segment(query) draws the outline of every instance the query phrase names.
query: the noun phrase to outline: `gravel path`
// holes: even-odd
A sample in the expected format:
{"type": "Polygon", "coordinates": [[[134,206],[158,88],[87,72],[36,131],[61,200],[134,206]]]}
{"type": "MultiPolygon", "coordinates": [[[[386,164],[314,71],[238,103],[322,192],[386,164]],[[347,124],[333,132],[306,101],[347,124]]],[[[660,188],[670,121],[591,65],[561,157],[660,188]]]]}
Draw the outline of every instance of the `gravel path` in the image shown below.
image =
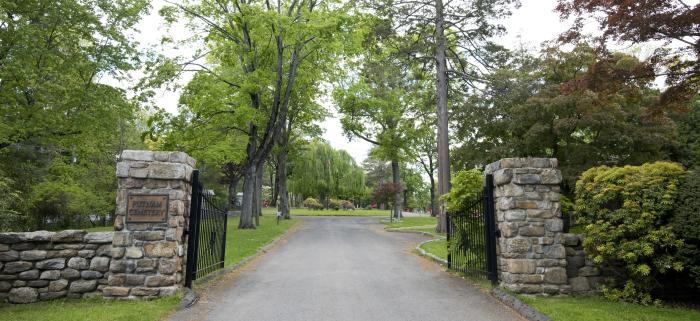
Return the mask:
{"type": "Polygon", "coordinates": [[[171,320],[284,320],[293,321],[338,320],[391,320],[404,321],[449,320],[508,321],[521,319],[500,303],[461,279],[443,271],[440,266],[412,253],[415,245],[426,238],[416,234],[386,232],[374,217],[304,217],[301,227],[268,253],[236,272],[232,273],[208,288],[198,304],[189,310],[181,311],[172,316],[171,320]]]}

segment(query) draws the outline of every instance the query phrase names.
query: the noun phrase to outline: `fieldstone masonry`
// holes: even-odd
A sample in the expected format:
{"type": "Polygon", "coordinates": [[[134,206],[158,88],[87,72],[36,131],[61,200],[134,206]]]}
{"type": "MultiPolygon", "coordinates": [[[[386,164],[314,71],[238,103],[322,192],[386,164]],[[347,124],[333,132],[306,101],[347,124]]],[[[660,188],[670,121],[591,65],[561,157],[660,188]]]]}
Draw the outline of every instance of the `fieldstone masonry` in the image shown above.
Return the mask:
{"type": "Polygon", "coordinates": [[[600,269],[591,261],[587,257],[582,245],[584,238],[584,234],[577,234],[567,233],[563,235],[566,253],[568,282],[571,286],[571,292],[574,294],[591,294],[597,291],[599,287],[604,281],[604,277],[600,269]]]}
{"type": "Polygon", "coordinates": [[[183,152],[157,152],[125,150],[121,156],[121,160],[117,165],[118,188],[117,195],[117,210],[115,220],[115,231],[112,243],[112,259],[109,268],[108,286],[103,289],[103,296],[117,298],[145,298],[170,295],[176,292],[184,282],[184,275],[186,247],[186,238],[184,234],[186,227],[191,191],[191,179],[195,160],[183,152]],[[126,221],[128,195],[169,195],[167,219],[165,223],[131,223],[126,221]]]}
{"type": "Polygon", "coordinates": [[[12,303],[27,303],[64,297],[75,298],[94,295],[101,295],[111,298],[147,298],[170,295],[176,292],[184,283],[186,240],[184,233],[188,220],[192,173],[196,161],[183,152],[156,152],[127,150],[122,153],[121,160],[117,165],[118,188],[116,216],[114,226],[115,232],[88,233],[83,230],[68,230],[56,232],[40,231],[17,233],[0,233],[0,300],[12,303]],[[168,195],[167,216],[164,223],[131,223],[126,220],[128,195],[168,195]]]}
{"type": "Polygon", "coordinates": [[[101,295],[101,290],[107,285],[112,245],[112,232],[87,233],[82,230],[67,230],[58,232],[41,231],[18,233],[0,233],[0,300],[12,303],[27,303],[64,297],[73,298],[95,295],[101,295]]]}
{"type": "Polygon", "coordinates": [[[501,234],[497,244],[499,279],[503,287],[517,293],[546,294],[560,294],[569,293],[571,288],[568,284],[566,252],[562,235],[563,223],[561,216],[560,194],[561,172],[557,169],[558,163],[556,159],[540,158],[506,158],[486,166],[485,172],[493,174],[494,180],[494,196],[497,226],[501,234]]]}

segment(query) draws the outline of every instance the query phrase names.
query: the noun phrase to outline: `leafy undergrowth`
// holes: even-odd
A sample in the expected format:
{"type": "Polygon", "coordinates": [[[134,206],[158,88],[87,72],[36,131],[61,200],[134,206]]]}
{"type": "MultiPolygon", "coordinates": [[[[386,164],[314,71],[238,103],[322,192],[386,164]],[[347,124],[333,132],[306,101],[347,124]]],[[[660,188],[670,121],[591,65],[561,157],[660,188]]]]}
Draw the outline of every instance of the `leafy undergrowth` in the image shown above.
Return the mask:
{"type": "Polygon", "coordinates": [[[607,321],[611,320],[620,321],[695,321],[700,320],[700,312],[679,308],[647,306],[622,302],[612,302],[600,297],[542,297],[518,296],[521,300],[547,315],[555,321],[607,321]]]}
{"type": "Polygon", "coordinates": [[[101,298],[81,299],[70,299],[58,300],[22,305],[0,305],[0,319],[8,321],[102,321],[151,321],[164,319],[180,303],[180,296],[172,296],[159,299],[146,301],[125,301],[105,300],[101,298]]]}
{"type": "Polygon", "coordinates": [[[291,228],[299,220],[295,219],[285,220],[280,220],[278,226],[275,216],[263,214],[260,218],[260,225],[255,229],[246,229],[242,230],[237,228],[239,220],[239,218],[229,218],[228,224],[227,235],[225,263],[226,268],[242,261],[246,258],[254,254],[260,249],[291,228]]]}
{"type": "MultiPolygon", "coordinates": [[[[290,212],[292,216],[384,216],[389,217],[391,211],[385,210],[375,210],[360,209],[350,210],[328,210],[330,209],[315,210],[304,208],[292,208],[290,212]]],[[[263,216],[276,214],[276,208],[263,208],[263,216]]]]}

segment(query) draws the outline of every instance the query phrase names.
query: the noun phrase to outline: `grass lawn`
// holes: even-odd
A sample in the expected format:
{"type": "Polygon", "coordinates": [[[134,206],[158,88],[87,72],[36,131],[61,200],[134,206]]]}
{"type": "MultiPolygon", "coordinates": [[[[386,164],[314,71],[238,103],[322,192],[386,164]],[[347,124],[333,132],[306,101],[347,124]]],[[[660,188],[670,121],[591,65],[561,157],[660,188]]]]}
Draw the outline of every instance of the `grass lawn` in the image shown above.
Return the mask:
{"type": "Polygon", "coordinates": [[[421,247],[423,250],[438,257],[442,259],[447,260],[447,241],[443,239],[433,241],[423,244],[421,247]]]}
{"type": "Polygon", "coordinates": [[[612,302],[600,297],[540,297],[518,296],[522,301],[532,306],[552,319],[556,321],[606,321],[610,320],[621,321],[695,321],[700,320],[700,312],[678,308],[643,306],[629,303],[619,302],[612,302]]]}
{"type": "Polygon", "coordinates": [[[402,218],[400,222],[392,222],[382,221],[383,224],[385,224],[387,229],[398,229],[405,230],[418,231],[428,233],[437,236],[445,236],[445,233],[436,233],[435,230],[437,222],[437,218],[431,217],[406,217],[402,218]]]}
{"type": "Polygon", "coordinates": [[[406,217],[402,218],[400,222],[382,222],[389,228],[396,228],[417,227],[421,227],[432,226],[433,230],[437,223],[437,219],[435,217],[431,217],[406,217]]]}
{"type": "MultiPolygon", "coordinates": [[[[389,210],[376,210],[358,209],[350,211],[346,210],[330,210],[326,209],[320,210],[314,210],[303,208],[291,208],[291,216],[387,216],[391,215],[389,210]]],[[[269,215],[276,215],[276,208],[263,208],[263,217],[269,215]]]]}
{"type": "Polygon", "coordinates": [[[180,296],[173,296],[160,299],[147,301],[108,301],[98,298],[79,300],[57,300],[24,305],[0,305],[0,319],[8,321],[83,321],[89,321],[93,320],[110,321],[122,320],[127,321],[151,321],[164,319],[180,302],[180,296]]]}
{"type": "Polygon", "coordinates": [[[271,214],[264,213],[260,218],[260,225],[255,229],[238,230],[237,226],[240,218],[229,218],[227,232],[225,266],[228,267],[240,262],[246,258],[254,254],[261,248],[276,238],[281,235],[299,221],[297,219],[285,220],[280,220],[279,225],[276,224],[276,217],[271,214]]]}

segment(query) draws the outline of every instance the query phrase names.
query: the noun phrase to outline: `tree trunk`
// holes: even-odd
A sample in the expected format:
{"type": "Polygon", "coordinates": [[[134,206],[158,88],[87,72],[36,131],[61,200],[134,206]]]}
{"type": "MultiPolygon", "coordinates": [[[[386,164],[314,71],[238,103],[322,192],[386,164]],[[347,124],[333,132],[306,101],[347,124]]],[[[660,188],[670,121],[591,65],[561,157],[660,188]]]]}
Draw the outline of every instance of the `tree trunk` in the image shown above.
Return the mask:
{"type": "Polygon", "coordinates": [[[441,197],[450,191],[450,170],[449,147],[448,124],[448,93],[446,57],[446,42],[444,32],[444,10],[442,0],[435,0],[436,14],[436,46],[437,82],[436,86],[437,96],[438,138],[438,179],[439,217],[436,232],[446,232],[447,224],[445,205],[441,197]]]}
{"type": "Polygon", "coordinates": [[[435,194],[435,186],[434,169],[434,165],[432,157],[428,156],[429,167],[429,171],[428,175],[430,180],[430,202],[431,216],[435,217],[436,216],[438,215],[438,209],[435,194]]]}
{"type": "Polygon", "coordinates": [[[238,204],[237,203],[237,187],[239,179],[235,179],[230,181],[228,187],[228,198],[229,210],[234,210],[238,204]]]}
{"type": "Polygon", "coordinates": [[[253,216],[253,198],[255,190],[255,184],[256,168],[255,164],[250,164],[247,169],[245,169],[243,189],[243,197],[241,209],[241,214],[238,229],[254,229],[255,227],[252,220],[253,216]]]}
{"type": "Polygon", "coordinates": [[[241,214],[238,229],[254,229],[255,227],[252,220],[254,208],[254,200],[256,167],[256,164],[254,158],[257,146],[257,127],[251,124],[249,134],[249,139],[246,150],[247,157],[244,169],[244,175],[243,196],[241,210],[241,214]]]}
{"type": "Polygon", "coordinates": [[[271,167],[270,174],[270,185],[272,189],[271,193],[272,197],[270,204],[271,207],[275,207],[277,206],[279,191],[279,179],[278,174],[279,168],[279,164],[277,164],[274,169],[274,171],[271,167]]]}
{"type": "Polygon", "coordinates": [[[435,196],[435,182],[434,177],[433,175],[429,175],[430,181],[430,204],[431,216],[435,217],[438,213],[436,212],[438,211],[435,196]]]}
{"type": "Polygon", "coordinates": [[[284,219],[290,219],[289,202],[287,187],[287,170],[286,166],[287,162],[287,152],[288,154],[286,143],[285,145],[280,146],[280,150],[278,156],[277,169],[277,173],[276,173],[278,185],[277,191],[279,195],[278,211],[281,212],[284,219]]]}
{"type": "Polygon", "coordinates": [[[260,225],[260,219],[259,219],[262,214],[263,195],[262,194],[262,184],[264,176],[263,168],[263,164],[258,164],[257,169],[255,183],[255,201],[254,205],[255,209],[255,225],[258,226],[260,225]]]}
{"type": "MultiPolygon", "coordinates": [[[[402,196],[400,190],[397,188],[394,197],[394,218],[399,219],[401,218],[402,206],[402,196]]],[[[400,178],[400,171],[399,164],[398,160],[392,160],[391,164],[392,168],[392,182],[398,187],[401,183],[400,178]]]]}

